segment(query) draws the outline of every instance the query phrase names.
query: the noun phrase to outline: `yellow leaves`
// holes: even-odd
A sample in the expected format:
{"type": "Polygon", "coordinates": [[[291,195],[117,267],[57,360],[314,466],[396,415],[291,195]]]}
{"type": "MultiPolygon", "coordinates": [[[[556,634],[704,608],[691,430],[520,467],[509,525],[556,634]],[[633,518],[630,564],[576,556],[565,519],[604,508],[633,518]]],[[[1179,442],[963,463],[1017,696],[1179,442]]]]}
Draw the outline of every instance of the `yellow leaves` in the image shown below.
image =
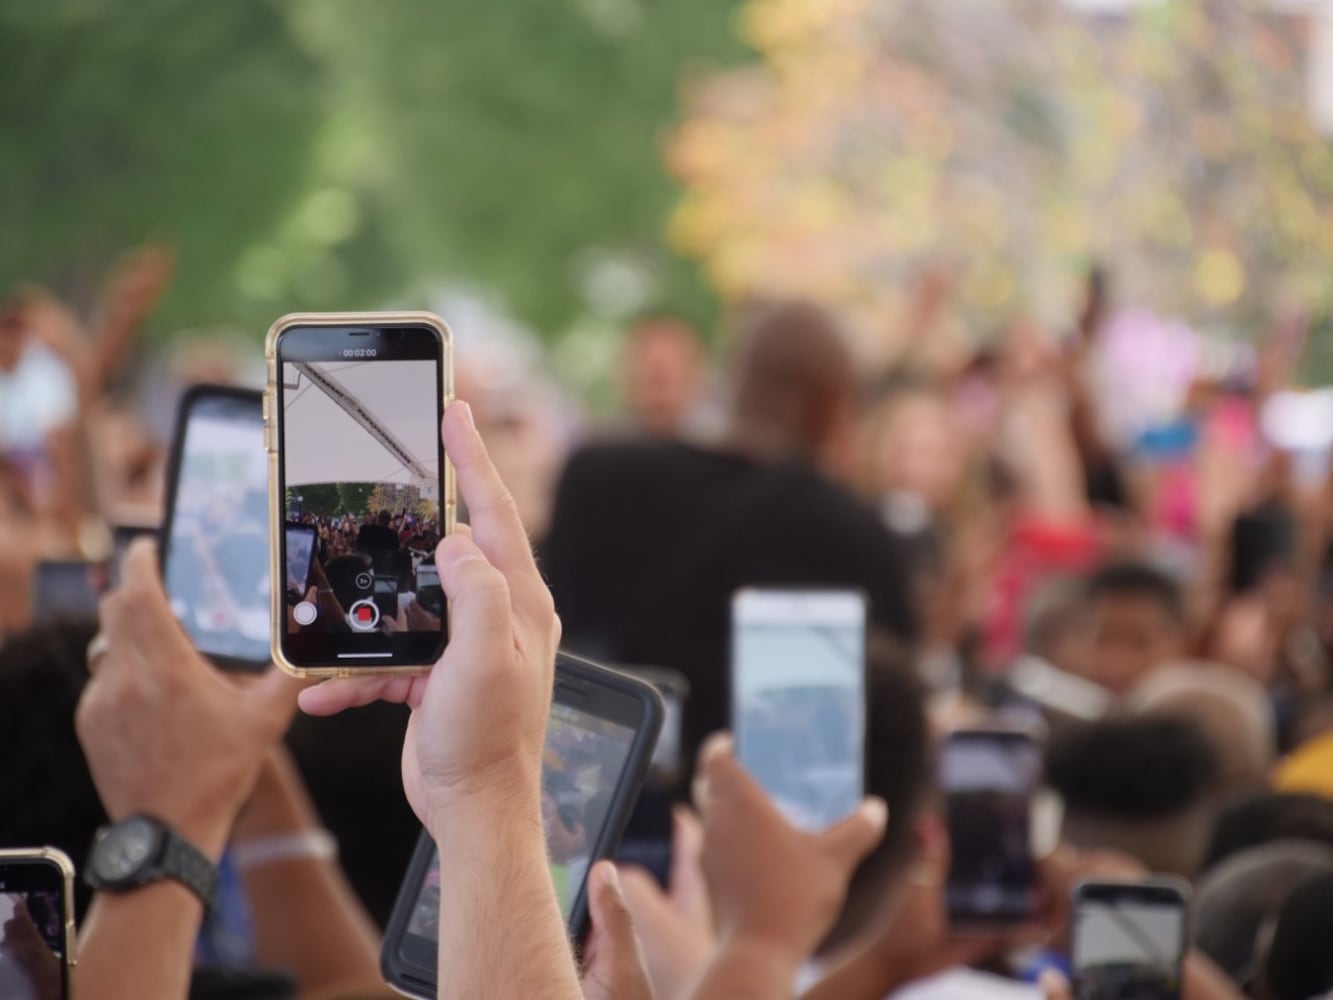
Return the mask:
{"type": "Polygon", "coordinates": [[[1231,250],[1223,248],[1212,248],[1202,252],[1196,259],[1193,274],[1193,288],[1198,297],[1210,306],[1221,307],[1231,305],[1238,301],[1245,288],[1245,274],[1241,262],[1231,250]]]}

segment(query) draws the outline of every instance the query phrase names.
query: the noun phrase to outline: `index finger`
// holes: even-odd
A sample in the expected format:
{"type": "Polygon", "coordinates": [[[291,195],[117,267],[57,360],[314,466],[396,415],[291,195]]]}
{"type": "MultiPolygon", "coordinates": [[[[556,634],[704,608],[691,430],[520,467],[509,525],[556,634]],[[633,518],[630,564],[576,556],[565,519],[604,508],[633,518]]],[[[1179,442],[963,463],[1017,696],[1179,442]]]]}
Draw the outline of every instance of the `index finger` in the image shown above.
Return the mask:
{"type": "Polygon", "coordinates": [[[516,608],[532,612],[543,607],[538,597],[547,593],[537,569],[530,542],[519,517],[517,506],[495,467],[475,426],[471,410],[466,402],[456,401],[447,406],[442,423],[442,436],[446,453],[455,466],[459,491],[467,507],[473,539],[489,561],[504,575],[509,583],[516,608]]]}

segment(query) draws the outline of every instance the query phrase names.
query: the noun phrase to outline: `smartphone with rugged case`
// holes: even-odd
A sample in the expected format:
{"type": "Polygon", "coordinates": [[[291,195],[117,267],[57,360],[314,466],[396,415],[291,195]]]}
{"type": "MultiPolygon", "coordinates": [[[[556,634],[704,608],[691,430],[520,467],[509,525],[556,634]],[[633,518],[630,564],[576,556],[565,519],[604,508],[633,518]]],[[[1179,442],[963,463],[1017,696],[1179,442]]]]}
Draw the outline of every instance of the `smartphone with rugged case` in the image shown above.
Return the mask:
{"type": "Polygon", "coordinates": [[[59,982],[59,1000],[69,1000],[71,972],[75,959],[74,906],[73,893],[74,866],[62,851],[47,847],[28,849],[0,850],[0,951],[10,959],[0,965],[0,995],[49,998],[53,984],[59,982]]]}
{"type": "Polygon", "coordinates": [[[312,526],[324,542],[308,573],[318,599],[287,607],[281,586],[272,592],[272,657],[285,670],[301,677],[352,676],[371,673],[424,671],[439,659],[447,639],[448,611],[405,608],[402,616],[386,615],[381,580],[408,575],[405,605],[415,598],[415,571],[454,524],[454,477],[440,438],[440,418],[452,395],[451,331],[437,315],[420,313],[292,314],[279,319],[269,331],[266,346],[268,381],[264,399],[273,579],[283,579],[289,524],[312,526]],[[412,570],[404,575],[405,554],[412,570]]]}
{"type": "Polygon", "coordinates": [[[171,606],[198,650],[223,670],[264,671],[270,662],[270,594],[268,488],[263,439],[261,397],[257,391],[225,386],[199,385],[188,390],[180,403],[168,464],[165,513],[161,530],[159,552],[163,581],[171,606]]]}
{"type": "MultiPolygon", "coordinates": [[[[613,854],[647,773],[662,724],[662,699],[652,685],[614,670],[562,653],[557,656],[553,703],[547,729],[543,766],[542,809],[552,873],[571,938],[579,940],[587,922],[586,877],[592,864],[613,854]]],[[[438,917],[441,882],[450,878],[450,858],[439,858],[433,839],[423,830],[383,939],[381,964],[387,983],[410,997],[435,998],[437,989],[438,917]]]]}

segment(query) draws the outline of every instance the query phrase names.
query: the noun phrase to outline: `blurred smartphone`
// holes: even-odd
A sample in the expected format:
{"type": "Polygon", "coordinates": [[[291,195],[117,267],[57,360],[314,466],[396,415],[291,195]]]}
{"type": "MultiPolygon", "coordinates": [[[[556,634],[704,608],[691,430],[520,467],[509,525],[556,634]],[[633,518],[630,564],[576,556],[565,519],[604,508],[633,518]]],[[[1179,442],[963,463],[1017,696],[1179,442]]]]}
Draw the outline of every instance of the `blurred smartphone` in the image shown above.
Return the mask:
{"type": "Polygon", "coordinates": [[[1167,878],[1156,878],[1130,882],[1086,881],[1075,889],[1071,939],[1071,955],[1075,1000],[1113,1000],[1124,996],[1139,1000],[1180,1000],[1183,961],[1187,944],[1188,887],[1180,880],[1167,878]]]}
{"type": "Polygon", "coordinates": [[[318,544],[317,530],[312,526],[288,523],[285,528],[286,548],[286,579],[285,586],[287,603],[292,605],[304,601],[309,587],[310,572],[318,544]]]}
{"type": "Polygon", "coordinates": [[[105,588],[105,568],[102,564],[79,561],[45,560],[36,566],[32,582],[33,621],[40,624],[70,618],[93,619],[97,617],[99,597],[105,588]]]}
{"type": "Polygon", "coordinates": [[[1033,802],[1043,764],[1037,729],[997,727],[954,731],[947,736],[940,751],[940,787],[944,795],[951,848],[951,859],[946,895],[951,924],[960,927],[1021,923],[1032,917],[1038,903],[1031,843],[1033,802]]]}
{"type": "Polygon", "coordinates": [[[68,857],[53,847],[0,851],[0,996],[39,1000],[68,1000],[70,993],[70,967],[75,954],[73,884],[74,868],[68,857]],[[58,983],[59,993],[52,993],[53,983],[58,983]]]}
{"type": "MultiPolygon", "coordinates": [[[[553,703],[547,726],[543,767],[542,809],[551,871],[571,939],[580,939],[587,923],[586,876],[592,864],[613,854],[645,776],[662,722],[661,700],[652,686],[627,675],[563,653],[557,655],[553,703]]],[[[387,983],[407,996],[433,998],[437,995],[438,920],[441,881],[449,877],[452,858],[440,858],[431,837],[423,830],[383,938],[381,964],[387,983]]]]}
{"type": "Polygon", "coordinates": [[[270,582],[267,474],[260,393],[224,386],[195,386],[185,393],[179,408],[167,477],[166,507],[160,545],[163,578],[171,606],[198,649],[221,668],[250,671],[264,670],[270,662],[270,582]]]}
{"type": "Polygon", "coordinates": [[[737,756],[793,824],[805,830],[821,830],[847,817],[860,804],[864,787],[865,663],[866,600],[863,594],[848,590],[782,590],[742,589],[732,600],[732,724],[737,756]]]}
{"type": "MultiPolygon", "coordinates": [[[[452,391],[451,334],[442,320],[428,313],[292,314],[277,321],[269,331],[266,348],[269,364],[266,408],[272,523],[279,526],[307,515],[340,518],[337,545],[331,545],[323,568],[333,590],[333,602],[299,603],[292,612],[301,629],[285,628],[285,611],[274,596],[272,645],[274,661],[297,676],[336,676],[375,671],[419,671],[437,662],[446,642],[447,617],[442,608],[431,626],[391,632],[379,627],[388,609],[377,594],[363,595],[339,584],[356,573],[343,573],[340,559],[369,559],[377,576],[388,576],[402,547],[402,526],[408,515],[421,545],[429,549],[452,528],[454,512],[452,475],[440,439],[440,417],[452,391]]],[[[275,531],[274,572],[288,561],[286,535],[275,531]]]]}
{"type": "Polygon", "coordinates": [[[416,567],[416,600],[424,610],[438,616],[443,614],[444,598],[437,567],[432,563],[422,563],[416,567]]]}

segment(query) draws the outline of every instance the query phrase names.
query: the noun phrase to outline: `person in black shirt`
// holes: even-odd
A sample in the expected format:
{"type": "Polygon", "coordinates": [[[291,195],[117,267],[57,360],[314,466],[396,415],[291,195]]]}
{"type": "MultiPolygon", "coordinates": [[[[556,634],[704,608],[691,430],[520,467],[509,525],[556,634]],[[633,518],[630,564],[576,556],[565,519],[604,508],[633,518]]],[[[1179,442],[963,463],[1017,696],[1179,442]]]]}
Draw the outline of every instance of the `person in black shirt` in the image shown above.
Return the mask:
{"type": "Polygon", "coordinates": [[[400,541],[398,535],[390,525],[391,516],[388,510],[379,512],[377,523],[367,522],[360,527],[356,540],[356,551],[370,556],[374,564],[376,572],[387,572],[389,557],[400,549],[400,541]]]}
{"type": "Polygon", "coordinates": [[[908,642],[915,636],[906,563],[877,513],[838,485],[827,474],[847,466],[854,440],[856,379],[850,350],[830,319],[814,306],[799,303],[776,306],[758,315],[742,338],[731,371],[732,396],[724,445],[713,449],[673,442],[593,444],[572,456],[559,484],[550,528],[539,555],[561,616],[566,648],[615,664],[667,666],[684,672],[692,687],[683,725],[684,746],[690,763],[703,736],[729,724],[729,617],[732,592],[743,586],[852,587],[867,593],[872,623],[908,642]]]}

